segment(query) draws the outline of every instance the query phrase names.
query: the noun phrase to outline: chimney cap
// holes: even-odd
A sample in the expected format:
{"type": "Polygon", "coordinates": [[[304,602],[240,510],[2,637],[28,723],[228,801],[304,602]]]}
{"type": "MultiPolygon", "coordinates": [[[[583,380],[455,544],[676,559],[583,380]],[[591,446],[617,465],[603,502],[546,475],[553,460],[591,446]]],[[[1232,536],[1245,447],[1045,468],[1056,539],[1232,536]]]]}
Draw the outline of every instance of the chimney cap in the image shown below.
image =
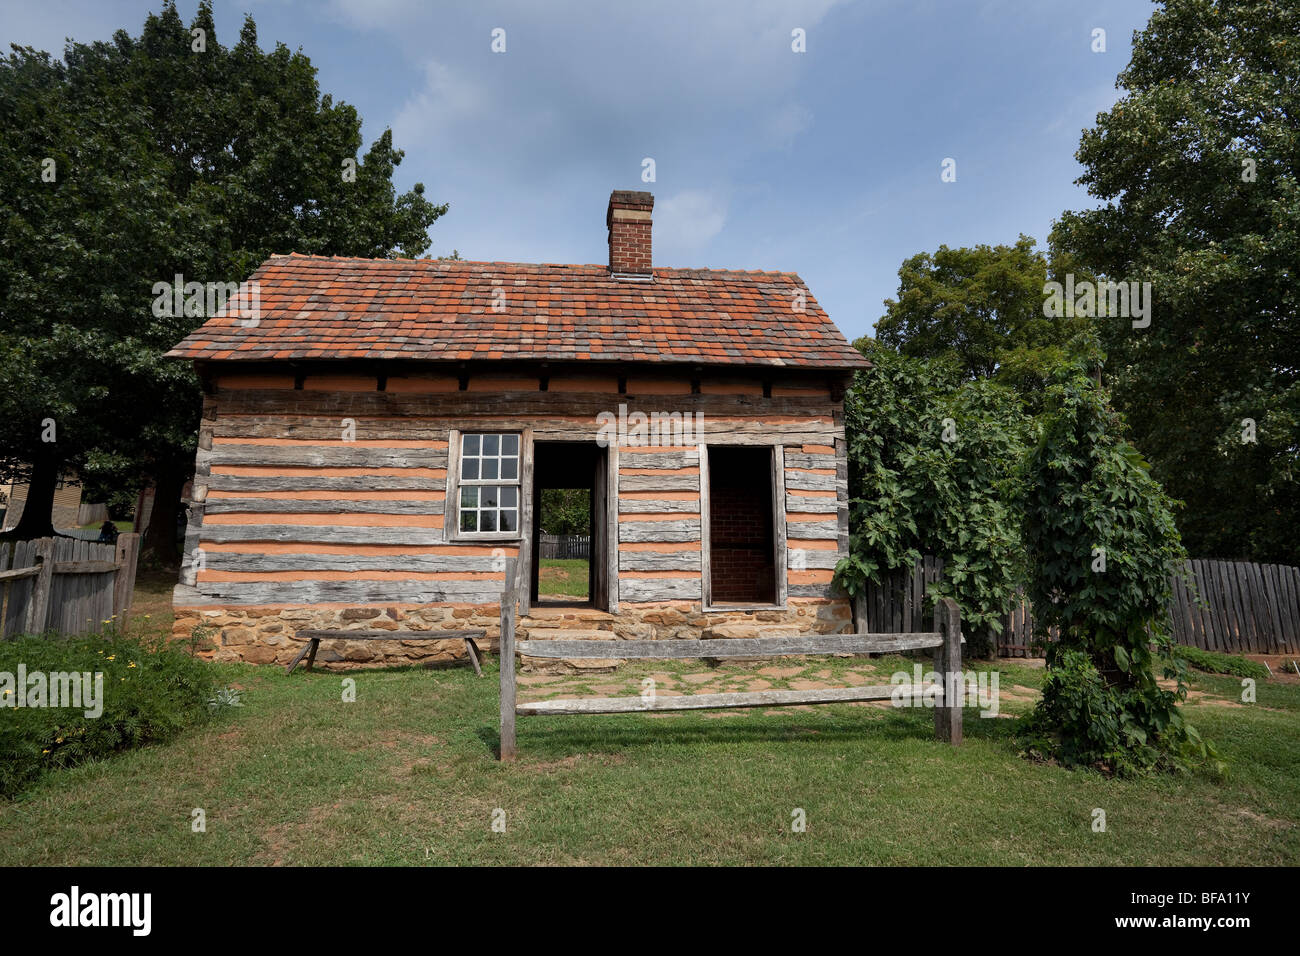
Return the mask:
{"type": "Polygon", "coordinates": [[[646,191],[622,190],[612,190],[610,198],[610,205],[647,205],[652,207],[654,203],[653,193],[646,191]]]}

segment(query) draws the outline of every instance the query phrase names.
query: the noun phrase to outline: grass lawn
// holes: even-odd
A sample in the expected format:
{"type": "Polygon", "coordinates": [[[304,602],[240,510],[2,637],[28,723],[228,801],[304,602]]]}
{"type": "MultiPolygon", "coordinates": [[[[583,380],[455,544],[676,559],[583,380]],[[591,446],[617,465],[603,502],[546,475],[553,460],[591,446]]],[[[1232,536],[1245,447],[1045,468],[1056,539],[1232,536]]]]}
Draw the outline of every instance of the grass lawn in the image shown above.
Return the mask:
{"type": "MultiPolygon", "coordinates": [[[[1297,864],[1300,860],[1300,682],[1261,681],[1258,704],[1238,706],[1239,684],[1234,678],[1198,675],[1188,714],[1232,765],[1227,781],[1191,776],[1123,781],[1029,762],[1018,756],[1010,719],[981,719],[967,710],[965,746],[955,749],[932,740],[932,713],[873,705],[624,716],[520,718],[518,763],[503,766],[497,760],[497,662],[488,660],[481,680],[468,667],[307,673],[237,664],[217,665],[224,681],[242,687],[244,704],[181,739],[47,777],[14,802],[0,805],[0,864],[1059,864],[1297,864]],[[356,678],[356,701],[341,701],[342,677],[356,678]],[[1107,832],[1091,831],[1093,808],[1107,811],[1107,832]],[[207,833],[190,832],[195,807],[206,812],[207,833]],[[505,811],[506,832],[493,832],[490,820],[497,807],[505,811]],[[795,808],[806,811],[807,832],[791,832],[795,808]]],[[[697,661],[627,665],[614,673],[558,677],[521,674],[521,699],[639,692],[641,678],[653,675],[663,693],[883,679],[903,662],[817,659],[709,667],[697,661]]],[[[1033,701],[1043,670],[1004,661],[1000,667],[1003,713],[1023,712],[1033,701]]]]}
{"type": "Polygon", "coordinates": [[[178,577],[176,572],[140,569],[137,574],[129,616],[133,627],[137,626],[169,632],[174,619],[172,604],[173,593],[178,577]]]}
{"type": "Polygon", "coordinates": [[[538,596],[562,596],[580,598],[586,598],[588,593],[589,579],[589,568],[588,561],[584,559],[540,559],[538,570],[538,596]]]}
{"type": "MultiPolygon", "coordinates": [[[[128,520],[127,521],[115,520],[113,523],[119,533],[128,533],[133,531],[133,522],[128,520]]],[[[80,526],[79,530],[99,530],[102,526],[103,522],[93,522],[80,526]]]]}

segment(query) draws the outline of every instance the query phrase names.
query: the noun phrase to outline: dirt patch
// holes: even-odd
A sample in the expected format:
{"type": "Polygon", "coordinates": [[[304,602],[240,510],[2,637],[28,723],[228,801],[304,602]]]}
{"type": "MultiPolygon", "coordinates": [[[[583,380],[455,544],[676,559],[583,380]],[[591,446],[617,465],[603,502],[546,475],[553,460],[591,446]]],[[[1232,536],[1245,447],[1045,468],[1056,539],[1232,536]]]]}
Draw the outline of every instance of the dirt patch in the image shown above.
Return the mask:
{"type": "Polygon", "coordinates": [[[999,698],[1015,702],[1036,702],[1040,696],[1040,692],[1033,688],[1026,687],[1022,685],[1013,685],[1010,689],[999,687],[999,698]]]}
{"type": "Polygon", "coordinates": [[[1300,674],[1295,671],[1294,663],[1300,663],[1300,654],[1273,655],[1255,654],[1242,655],[1250,660],[1266,664],[1272,674],[1271,679],[1280,683],[1293,684],[1300,683],[1300,674]]]}
{"type": "Polygon", "coordinates": [[[516,765],[524,770],[542,772],[548,772],[554,770],[569,770],[581,763],[596,763],[601,766],[618,765],[626,762],[625,755],[616,753],[596,755],[588,754],[576,754],[550,761],[540,761],[533,763],[520,763],[516,765]]]}
{"type": "Polygon", "coordinates": [[[1186,703],[1233,708],[1240,708],[1244,706],[1241,702],[1228,699],[1220,696],[1197,690],[1188,690],[1186,698],[1186,703]]]}
{"type": "Polygon", "coordinates": [[[255,865],[284,866],[283,857],[290,848],[300,842],[304,835],[321,827],[343,807],[341,801],[331,805],[313,807],[306,810],[302,819],[271,826],[263,830],[262,837],[266,845],[254,857],[252,861],[255,865]]]}
{"type": "Polygon", "coordinates": [[[804,669],[803,667],[790,667],[770,666],[759,669],[758,673],[765,676],[781,678],[796,676],[802,673],[804,669]]]}
{"type": "Polygon", "coordinates": [[[1220,810],[1228,817],[1241,819],[1257,825],[1261,825],[1273,830],[1282,830],[1294,827],[1294,823],[1257,813],[1247,808],[1220,805],[1220,810]]]}

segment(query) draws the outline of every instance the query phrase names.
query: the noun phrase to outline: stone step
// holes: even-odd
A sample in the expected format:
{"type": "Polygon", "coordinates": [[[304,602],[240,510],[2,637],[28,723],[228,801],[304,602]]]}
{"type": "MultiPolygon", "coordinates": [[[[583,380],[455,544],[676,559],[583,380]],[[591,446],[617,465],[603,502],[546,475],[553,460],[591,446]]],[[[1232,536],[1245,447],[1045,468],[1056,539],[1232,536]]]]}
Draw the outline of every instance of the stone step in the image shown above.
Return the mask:
{"type": "Polygon", "coordinates": [[[519,640],[589,640],[593,641],[617,639],[617,635],[611,630],[592,628],[579,629],[548,627],[529,627],[521,622],[516,631],[519,640]]]}
{"type": "Polygon", "coordinates": [[[764,637],[793,637],[805,634],[805,630],[794,624],[723,623],[706,628],[703,635],[706,639],[748,639],[764,637]]]}
{"type": "Polygon", "coordinates": [[[608,612],[592,608],[556,607],[547,607],[534,604],[529,615],[521,620],[531,622],[534,626],[547,627],[563,626],[567,622],[579,622],[584,624],[612,623],[620,619],[608,612]]]}
{"type": "MultiPolygon", "coordinates": [[[[705,630],[703,636],[707,639],[734,639],[739,641],[767,637],[795,637],[807,634],[806,630],[792,624],[727,623],[712,626],[705,630]]],[[[752,664],[778,660],[777,658],[749,657],[701,658],[710,665],[715,666],[725,662],[729,664],[738,663],[752,664]]]]}

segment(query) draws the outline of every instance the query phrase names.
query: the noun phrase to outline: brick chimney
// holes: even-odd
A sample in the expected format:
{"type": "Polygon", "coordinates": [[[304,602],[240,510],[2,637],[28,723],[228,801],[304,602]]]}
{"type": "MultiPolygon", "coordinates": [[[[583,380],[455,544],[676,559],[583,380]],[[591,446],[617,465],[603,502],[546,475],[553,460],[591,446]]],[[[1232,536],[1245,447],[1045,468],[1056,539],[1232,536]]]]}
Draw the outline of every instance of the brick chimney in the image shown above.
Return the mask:
{"type": "Polygon", "coordinates": [[[652,271],[652,212],[654,201],[652,193],[642,191],[616,190],[611,193],[607,213],[609,268],[610,274],[649,277],[652,271]]]}

